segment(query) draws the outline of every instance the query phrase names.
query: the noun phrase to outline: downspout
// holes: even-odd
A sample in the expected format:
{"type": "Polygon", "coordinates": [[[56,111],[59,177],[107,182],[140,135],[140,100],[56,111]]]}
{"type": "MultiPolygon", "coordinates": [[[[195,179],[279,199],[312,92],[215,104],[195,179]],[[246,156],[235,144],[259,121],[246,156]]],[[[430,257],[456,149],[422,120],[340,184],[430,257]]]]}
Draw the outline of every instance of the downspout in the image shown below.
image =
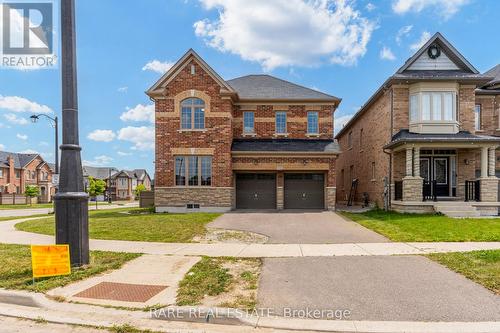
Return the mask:
{"type": "MultiPolygon", "coordinates": [[[[384,153],[389,155],[389,172],[388,179],[389,189],[387,197],[388,197],[388,207],[390,210],[392,199],[392,152],[387,152],[384,148],[383,150],[384,153]]],[[[394,103],[393,98],[393,91],[391,88],[390,93],[390,128],[389,143],[392,139],[392,138],[394,127],[393,107],[394,103]]]]}

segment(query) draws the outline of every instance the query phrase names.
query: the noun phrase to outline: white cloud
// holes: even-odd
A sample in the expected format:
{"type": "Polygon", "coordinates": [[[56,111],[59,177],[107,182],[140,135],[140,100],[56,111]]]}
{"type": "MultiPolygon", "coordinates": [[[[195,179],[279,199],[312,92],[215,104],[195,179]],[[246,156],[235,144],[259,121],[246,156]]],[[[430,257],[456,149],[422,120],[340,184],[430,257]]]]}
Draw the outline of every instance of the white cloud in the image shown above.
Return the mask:
{"type": "Polygon", "coordinates": [[[424,31],[421,35],[418,41],[410,45],[410,50],[415,51],[416,51],[422,47],[431,37],[431,35],[428,31],[424,31]]]}
{"type": "Polygon", "coordinates": [[[24,141],[28,139],[28,136],[24,134],[21,134],[17,133],[16,136],[18,139],[23,140],[24,140],[24,141]]]}
{"type": "Polygon", "coordinates": [[[123,113],[119,118],[123,121],[148,121],[154,124],[155,118],[155,109],[154,104],[145,105],[139,104],[132,108],[126,108],[127,111],[123,113]]]}
{"type": "Polygon", "coordinates": [[[38,144],[41,146],[49,146],[49,143],[45,141],[42,141],[38,144]]]}
{"type": "Polygon", "coordinates": [[[169,70],[174,64],[173,62],[169,62],[169,61],[162,62],[158,60],[155,59],[147,63],[142,69],[144,71],[148,70],[163,74],[169,70]]]}
{"type": "Polygon", "coordinates": [[[85,160],[83,161],[83,165],[90,166],[109,166],[110,163],[114,160],[112,157],[105,155],[98,155],[100,156],[95,156],[93,160],[85,160]]]}
{"type": "Polygon", "coordinates": [[[373,3],[368,3],[365,7],[369,12],[373,11],[376,7],[373,3]]]}
{"type": "Polygon", "coordinates": [[[4,114],[4,118],[9,122],[13,124],[21,125],[25,125],[29,123],[28,122],[26,118],[19,117],[15,114],[11,113],[7,113],[9,114],[4,114]]]}
{"type": "Polygon", "coordinates": [[[97,129],[88,134],[87,138],[94,141],[103,142],[109,142],[113,140],[116,136],[116,135],[112,130],[102,129],[97,129]]]}
{"type": "Polygon", "coordinates": [[[347,65],[355,64],[367,51],[367,44],[375,27],[374,23],[361,16],[360,12],[354,9],[352,3],[341,0],[308,1],[298,0],[200,0],[207,10],[216,9],[220,12],[217,20],[204,19],[194,23],[195,35],[204,38],[206,44],[223,52],[228,52],[239,55],[245,60],[258,62],[266,71],[282,66],[315,66],[327,60],[332,63],[347,65]]]}
{"type": "Polygon", "coordinates": [[[133,153],[127,152],[118,151],[117,154],[120,156],[131,156],[132,154],[133,153]]]}
{"type": "Polygon", "coordinates": [[[408,35],[412,29],[413,27],[413,25],[406,25],[399,29],[396,35],[395,39],[398,44],[400,44],[402,40],[402,38],[408,35]]]}
{"type": "Polygon", "coordinates": [[[120,87],[116,90],[119,92],[126,93],[128,91],[128,87],[126,86],[122,86],[124,87],[120,87]]]}
{"type": "Polygon", "coordinates": [[[6,146],[5,145],[0,143],[0,150],[2,150],[2,151],[6,149],[6,146]]]}
{"type": "Polygon", "coordinates": [[[459,11],[461,7],[469,3],[469,0],[394,0],[392,6],[393,11],[398,14],[404,14],[408,12],[414,12],[418,13],[425,9],[432,7],[435,7],[435,12],[439,14],[446,19],[449,18],[459,11]]]}
{"type": "Polygon", "coordinates": [[[0,108],[12,112],[19,112],[42,113],[52,113],[53,111],[48,106],[36,103],[27,99],[23,97],[15,96],[4,96],[0,95],[0,108]]]}
{"type": "Polygon", "coordinates": [[[35,150],[31,149],[28,149],[20,151],[17,153],[26,154],[39,154],[39,152],[35,150]]]}
{"type": "Polygon", "coordinates": [[[131,142],[134,144],[130,149],[137,150],[150,150],[154,149],[154,128],[145,126],[137,127],[129,126],[119,130],[118,135],[118,139],[125,141],[131,142]]]}
{"type": "Polygon", "coordinates": [[[349,114],[349,115],[340,116],[340,117],[334,119],[334,130],[335,134],[339,132],[345,125],[353,116],[353,114],[349,114]]]}
{"type": "Polygon", "coordinates": [[[385,46],[381,49],[380,54],[380,59],[386,60],[390,60],[392,61],[396,59],[396,58],[391,49],[385,46]]]}

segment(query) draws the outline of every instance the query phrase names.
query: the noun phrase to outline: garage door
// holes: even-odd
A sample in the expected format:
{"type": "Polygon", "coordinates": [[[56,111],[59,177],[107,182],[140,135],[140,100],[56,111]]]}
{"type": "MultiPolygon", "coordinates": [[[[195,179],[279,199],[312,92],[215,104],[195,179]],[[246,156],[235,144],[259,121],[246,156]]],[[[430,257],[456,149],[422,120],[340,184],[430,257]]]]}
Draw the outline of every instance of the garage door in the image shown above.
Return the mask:
{"type": "Polygon", "coordinates": [[[276,175],[264,173],[265,174],[256,173],[258,174],[236,174],[236,208],[241,209],[276,209],[276,175]]]}
{"type": "Polygon", "coordinates": [[[322,174],[293,173],[284,175],[284,205],[285,209],[324,209],[324,175],[322,174]]]}

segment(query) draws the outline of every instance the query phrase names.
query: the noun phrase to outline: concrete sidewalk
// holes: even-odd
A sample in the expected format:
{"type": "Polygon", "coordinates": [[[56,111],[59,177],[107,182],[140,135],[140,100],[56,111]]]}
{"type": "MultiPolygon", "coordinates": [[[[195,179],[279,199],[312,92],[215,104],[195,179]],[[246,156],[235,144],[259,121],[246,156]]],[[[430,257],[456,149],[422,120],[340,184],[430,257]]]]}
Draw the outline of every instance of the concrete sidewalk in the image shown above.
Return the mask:
{"type": "MultiPolygon", "coordinates": [[[[110,240],[98,240],[90,239],[90,250],[153,254],[196,256],[204,255],[209,256],[258,257],[306,257],[329,256],[360,256],[383,255],[403,255],[450,252],[465,252],[490,249],[500,249],[500,242],[449,242],[371,243],[323,244],[257,244],[223,243],[204,244],[198,243],[165,243],[110,240]]],[[[43,235],[15,230],[14,225],[20,222],[37,218],[27,218],[0,222],[0,243],[15,244],[55,244],[54,236],[43,235]]]]}
{"type": "MultiPolygon", "coordinates": [[[[36,215],[47,214],[53,212],[53,208],[28,208],[26,209],[12,209],[0,210],[0,217],[19,217],[36,215]]],[[[132,202],[123,204],[100,205],[97,210],[103,210],[121,208],[131,208],[140,206],[138,202],[132,202]]],[[[95,210],[95,203],[93,204],[89,202],[89,210],[95,210]]]]}
{"type": "Polygon", "coordinates": [[[404,321],[362,321],[311,319],[278,317],[273,315],[260,317],[250,314],[240,317],[234,312],[230,312],[225,309],[217,309],[216,314],[223,314],[215,318],[211,316],[207,325],[205,314],[207,309],[193,307],[173,308],[171,314],[177,314],[176,321],[153,317],[151,312],[122,310],[81,304],[55,302],[48,299],[42,294],[29,293],[21,291],[0,291],[0,300],[9,299],[8,303],[0,303],[0,316],[6,316],[38,320],[43,319],[50,323],[85,325],[97,327],[109,327],[127,324],[139,329],[163,332],[181,331],[200,332],[276,332],[276,330],[289,329],[303,332],[312,331],[341,332],[370,332],[415,333],[432,332],[451,333],[465,332],[472,333],[491,333],[500,331],[500,323],[492,321],[488,322],[426,322],[404,321]],[[189,313],[202,316],[188,318],[189,313]],[[20,301],[30,305],[19,305],[20,301]],[[182,314],[185,318],[180,318],[178,314],[182,314]]]}

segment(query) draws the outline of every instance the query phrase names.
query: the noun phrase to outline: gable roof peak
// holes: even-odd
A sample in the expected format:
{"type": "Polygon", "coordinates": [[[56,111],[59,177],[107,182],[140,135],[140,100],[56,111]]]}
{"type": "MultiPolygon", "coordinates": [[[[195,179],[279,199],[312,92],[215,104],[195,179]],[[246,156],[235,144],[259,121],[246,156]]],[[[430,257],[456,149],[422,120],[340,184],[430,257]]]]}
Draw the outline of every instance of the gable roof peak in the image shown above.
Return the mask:
{"type": "Polygon", "coordinates": [[[424,45],[420,47],[418,51],[411,57],[407,60],[403,66],[398,69],[397,74],[400,74],[407,70],[411,65],[417,61],[424,52],[426,52],[429,47],[434,44],[438,44],[443,50],[447,57],[458,67],[462,70],[471,73],[475,74],[479,74],[479,71],[457,50],[440,32],[436,32],[424,45]]]}
{"type": "Polygon", "coordinates": [[[230,85],[227,84],[225,80],[216,73],[199,55],[193,48],[189,48],[184,54],[167,72],[163,74],[157,82],[150,88],[146,92],[147,95],[151,97],[162,93],[162,87],[167,84],[177,75],[180,70],[186,66],[190,59],[194,58],[198,63],[217,83],[230,92],[234,92],[230,85]]]}

